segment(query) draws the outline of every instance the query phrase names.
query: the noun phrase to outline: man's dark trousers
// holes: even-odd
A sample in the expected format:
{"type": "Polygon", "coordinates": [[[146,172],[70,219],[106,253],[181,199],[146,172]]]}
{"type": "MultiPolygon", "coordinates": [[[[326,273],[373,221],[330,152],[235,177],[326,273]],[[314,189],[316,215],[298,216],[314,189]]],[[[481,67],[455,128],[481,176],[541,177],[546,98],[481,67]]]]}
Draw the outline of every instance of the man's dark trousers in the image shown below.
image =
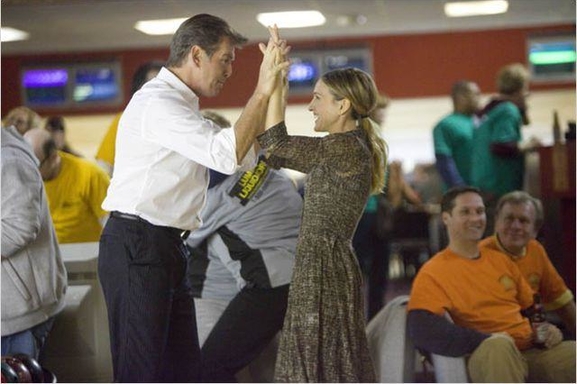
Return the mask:
{"type": "Polygon", "coordinates": [[[174,228],[153,225],[141,219],[126,219],[111,215],[103,231],[100,241],[98,272],[108,311],[114,380],[118,382],[197,382],[200,378],[200,355],[193,298],[185,276],[189,254],[180,236],[180,231],[174,228]]]}

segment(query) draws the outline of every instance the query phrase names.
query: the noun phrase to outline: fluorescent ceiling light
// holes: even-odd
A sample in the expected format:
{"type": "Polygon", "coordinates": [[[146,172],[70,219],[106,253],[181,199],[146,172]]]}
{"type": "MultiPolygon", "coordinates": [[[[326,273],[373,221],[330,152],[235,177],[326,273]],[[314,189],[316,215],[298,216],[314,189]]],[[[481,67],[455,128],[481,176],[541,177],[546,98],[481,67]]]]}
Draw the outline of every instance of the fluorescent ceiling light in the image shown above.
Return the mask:
{"type": "Polygon", "coordinates": [[[257,21],[266,27],[276,24],[280,28],[299,28],[323,25],[326,21],[325,17],[319,11],[290,11],[288,12],[282,12],[260,13],[257,16],[257,21]]]}
{"type": "Polygon", "coordinates": [[[146,34],[151,35],[169,35],[174,34],[178,28],[187,18],[174,18],[172,19],[144,20],[139,21],[135,23],[134,28],[146,34]]]}
{"type": "Polygon", "coordinates": [[[24,40],[28,39],[29,35],[29,33],[14,28],[8,27],[1,27],[0,33],[1,41],[2,42],[7,42],[24,40]]]}
{"type": "Polygon", "coordinates": [[[491,15],[503,13],[507,12],[508,8],[508,1],[504,0],[487,0],[483,1],[452,2],[445,3],[444,8],[445,14],[449,17],[464,17],[468,16],[491,15]]]}

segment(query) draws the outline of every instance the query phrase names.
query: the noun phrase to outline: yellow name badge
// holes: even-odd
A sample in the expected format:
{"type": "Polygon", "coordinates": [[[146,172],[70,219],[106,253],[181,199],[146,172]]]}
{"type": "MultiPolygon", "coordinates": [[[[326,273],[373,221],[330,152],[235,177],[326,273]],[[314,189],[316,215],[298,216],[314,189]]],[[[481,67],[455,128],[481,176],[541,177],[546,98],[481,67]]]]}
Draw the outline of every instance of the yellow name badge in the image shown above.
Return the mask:
{"type": "Polygon", "coordinates": [[[269,171],[268,165],[261,158],[257,165],[251,170],[245,172],[233,187],[229,193],[230,196],[235,196],[239,198],[242,205],[246,205],[248,202],[256,193],[262,185],[269,171]]]}

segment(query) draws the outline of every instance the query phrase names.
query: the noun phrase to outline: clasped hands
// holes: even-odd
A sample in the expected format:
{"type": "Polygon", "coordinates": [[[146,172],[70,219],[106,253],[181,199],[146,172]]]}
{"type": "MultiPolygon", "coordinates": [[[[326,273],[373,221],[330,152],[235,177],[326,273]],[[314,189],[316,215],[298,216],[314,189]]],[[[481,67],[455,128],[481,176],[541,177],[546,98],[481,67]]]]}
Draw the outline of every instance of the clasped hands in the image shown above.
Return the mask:
{"type": "Polygon", "coordinates": [[[290,62],[287,57],[291,47],[287,45],[286,40],[281,39],[278,31],[278,27],[275,25],[268,28],[270,36],[267,46],[263,43],[259,43],[259,47],[263,55],[263,59],[261,65],[259,75],[259,79],[257,87],[261,92],[267,96],[271,96],[275,89],[280,85],[285,86],[288,84],[287,77],[290,62]]]}

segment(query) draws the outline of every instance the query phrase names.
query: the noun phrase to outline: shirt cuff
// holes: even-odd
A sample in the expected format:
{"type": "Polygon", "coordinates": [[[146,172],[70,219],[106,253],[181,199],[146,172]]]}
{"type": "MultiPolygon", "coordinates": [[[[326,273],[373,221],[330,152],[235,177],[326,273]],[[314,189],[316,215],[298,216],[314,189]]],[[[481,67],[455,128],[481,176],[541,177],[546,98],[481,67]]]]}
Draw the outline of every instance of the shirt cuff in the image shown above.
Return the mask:
{"type": "Polygon", "coordinates": [[[558,297],[552,302],[544,304],[544,309],[547,311],[551,311],[556,310],[564,306],[568,303],[573,300],[573,295],[571,291],[567,289],[565,292],[558,297]]]}
{"type": "Polygon", "coordinates": [[[280,141],[284,137],[288,136],[285,123],[286,122],[282,121],[281,122],[273,126],[257,137],[259,143],[262,148],[267,149],[273,146],[276,142],[280,141]]]}

